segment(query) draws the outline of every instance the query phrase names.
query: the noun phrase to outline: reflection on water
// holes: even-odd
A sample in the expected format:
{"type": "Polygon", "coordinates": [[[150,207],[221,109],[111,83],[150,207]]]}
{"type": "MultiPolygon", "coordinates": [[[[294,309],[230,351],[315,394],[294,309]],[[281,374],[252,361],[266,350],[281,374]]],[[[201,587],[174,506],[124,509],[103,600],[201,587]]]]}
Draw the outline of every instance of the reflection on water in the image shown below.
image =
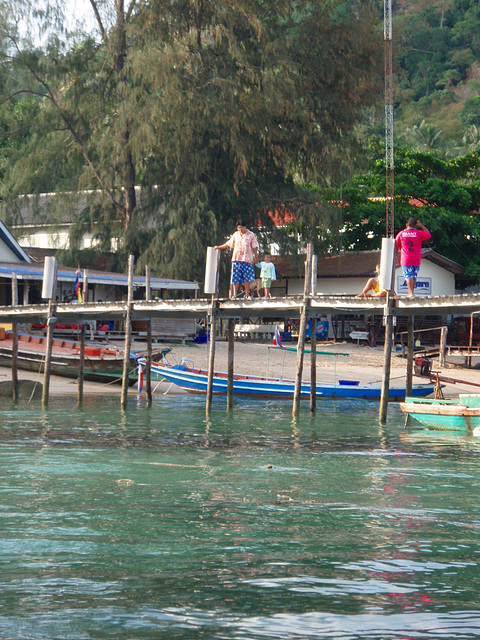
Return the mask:
{"type": "Polygon", "coordinates": [[[306,405],[300,418],[292,422],[289,402],[243,401],[230,414],[218,399],[207,422],[201,397],[157,398],[151,411],[134,399],[126,412],[119,411],[116,398],[88,398],[82,410],[74,408],[70,399],[52,399],[49,410],[3,404],[0,410],[0,533],[0,637],[16,639],[151,639],[156,638],[257,639],[335,638],[362,639],[475,638],[480,636],[478,597],[480,441],[467,435],[404,430],[402,413],[392,404],[387,427],[377,427],[378,405],[356,401],[323,401],[312,418],[306,405]]]}

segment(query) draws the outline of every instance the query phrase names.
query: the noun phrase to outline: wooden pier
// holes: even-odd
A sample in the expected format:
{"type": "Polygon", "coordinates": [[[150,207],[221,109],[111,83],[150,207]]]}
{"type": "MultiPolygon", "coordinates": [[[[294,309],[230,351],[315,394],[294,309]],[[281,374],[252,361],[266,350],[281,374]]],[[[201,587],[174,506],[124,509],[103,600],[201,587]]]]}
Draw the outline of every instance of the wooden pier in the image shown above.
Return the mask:
{"type": "MultiPolygon", "coordinates": [[[[283,319],[303,319],[302,326],[308,318],[313,321],[325,314],[382,316],[386,319],[396,317],[463,315],[480,312],[480,294],[423,297],[413,298],[390,298],[388,302],[385,298],[358,298],[351,296],[326,296],[312,295],[308,292],[302,296],[250,300],[217,298],[188,300],[132,300],[131,296],[121,302],[94,302],[74,304],[57,303],[52,310],[52,304],[0,306],[0,323],[11,323],[16,327],[21,323],[47,324],[50,328],[54,323],[67,324],[73,323],[84,324],[94,320],[121,320],[125,322],[126,350],[130,351],[131,334],[128,328],[133,320],[143,320],[150,321],[155,318],[209,318],[213,325],[219,320],[229,320],[229,374],[233,377],[233,322],[253,317],[283,319]]],[[[297,379],[301,380],[304,359],[299,359],[297,379]]],[[[214,345],[212,345],[209,369],[213,374],[214,362],[214,345]]],[[[126,406],[126,379],[122,391],[122,407],[126,406]]],[[[389,380],[389,361],[385,360],[385,367],[387,384],[389,380]]],[[[207,413],[211,407],[211,397],[207,392],[207,413]]],[[[294,405],[294,415],[298,414],[298,400],[294,405]]],[[[311,411],[315,411],[315,401],[311,399],[311,411]]],[[[12,376],[15,382],[16,370],[12,369],[12,376]]],[[[381,413],[380,423],[386,418],[381,413]]],[[[227,405],[231,408],[232,398],[227,405]]],[[[212,337],[215,341],[215,330],[212,337]]]]}
{"type": "MultiPolygon", "coordinates": [[[[205,298],[194,300],[141,300],[114,302],[92,302],[73,305],[69,303],[57,303],[55,311],[56,322],[63,324],[80,323],[103,319],[120,320],[125,319],[129,306],[132,320],[147,320],[158,317],[199,318],[208,316],[213,302],[205,298]]],[[[286,298],[279,298],[244,300],[219,299],[214,302],[217,319],[242,319],[251,317],[274,318],[299,318],[304,303],[303,296],[293,296],[286,298]]],[[[480,311],[480,294],[459,295],[393,299],[391,308],[394,316],[423,316],[464,315],[480,311]]],[[[325,314],[350,315],[385,315],[385,298],[357,298],[350,296],[316,296],[309,299],[308,306],[308,318],[317,318],[325,314]]],[[[8,306],[0,307],[0,323],[45,323],[48,316],[48,303],[23,306],[8,306]]]]}

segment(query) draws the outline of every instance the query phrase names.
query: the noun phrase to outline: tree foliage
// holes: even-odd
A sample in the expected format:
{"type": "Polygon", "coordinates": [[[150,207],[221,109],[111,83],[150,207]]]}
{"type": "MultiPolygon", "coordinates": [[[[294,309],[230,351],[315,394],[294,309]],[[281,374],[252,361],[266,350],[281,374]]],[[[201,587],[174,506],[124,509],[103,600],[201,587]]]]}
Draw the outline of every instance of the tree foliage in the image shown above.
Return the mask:
{"type": "Polygon", "coordinates": [[[478,116],[477,102],[480,95],[480,84],[478,80],[478,62],[480,54],[480,8],[477,0],[417,0],[407,3],[395,3],[393,29],[395,116],[397,133],[405,137],[400,143],[421,150],[426,150],[424,135],[415,136],[415,128],[431,129],[439,134],[436,138],[435,148],[442,150],[445,155],[462,155],[467,149],[460,144],[466,127],[477,124],[478,116]]]}
{"type": "MultiPolygon", "coordinates": [[[[84,223],[100,222],[117,235],[123,221],[123,252],[132,252],[164,275],[202,278],[205,247],[232,233],[235,218],[242,215],[254,225],[269,223],[267,212],[288,201],[301,218],[311,216],[313,208],[303,185],[327,183],[345,164],[345,153],[355,145],[352,132],[364,108],[377,102],[381,38],[371,38],[378,19],[371,2],[327,2],[284,0],[138,0],[125,6],[123,0],[91,0],[98,32],[61,39],[54,30],[44,47],[18,41],[13,24],[4,24],[3,35],[9,42],[2,59],[9,65],[11,85],[3,97],[4,134],[11,145],[4,167],[2,197],[11,199],[22,193],[62,190],[99,189],[104,195],[103,206],[94,205],[84,223]],[[15,133],[13,114],[23,109],[24,140],[15,133]],[[141,187],[141,202],[135,187],[141,187]]],[[[25,11],[28,4],[18,0],[17,6],[25,11]]]]}
{"type": "MultiPolygon", "coordinates": [[[[480,153],[476,151],[453,159],[443,160],[433,154],[401,149],[395,151],[395,222],[397,231],[404,227],[409,217],[418,217],[433,235],[428,245],[437,252],[466,267],[466,273],[480,281],[480,272],[478,258],[480,246],[480,153]]],[[[348,205],[345,227],[345,246],[356,250],[379,249],[380,238],[385,235],[385,161],[378,151],[373,152],[371,173],[361,176],[357,176],[344,187],[343,193],[348,205]]]]}

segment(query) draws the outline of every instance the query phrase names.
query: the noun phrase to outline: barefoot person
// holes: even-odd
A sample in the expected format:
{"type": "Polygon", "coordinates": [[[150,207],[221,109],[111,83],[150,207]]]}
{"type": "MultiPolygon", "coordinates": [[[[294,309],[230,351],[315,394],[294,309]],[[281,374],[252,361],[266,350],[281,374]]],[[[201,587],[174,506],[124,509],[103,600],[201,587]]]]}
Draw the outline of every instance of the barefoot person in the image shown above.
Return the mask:
{"type": "Polygon", "coordinates": [[[232,262],[231,283],[233,286],[233,294],[234,298],[238,295],[240,283],[244,286],[245,292],[245,298],[250,299],[250,283],[255,280],[254,264],[258,263],[258,242],[254,233],[249,231],[242,220],[237,220],[236,225],[237,231],[224,244],[213,247],[220,250],[228,248],[232,249],[232,262]]]}
{"type": "Polygon", "coordinates": [[[264,298],[271,298],[271,294],[270,291],[273,280],[276,280],[276,273],[274,265],[271,260],[271,254],[267,253],[264,256],[264,260],[255,265],[262,270],[260,272],[261,284],[264,290],[264,298]]]}
{"type": "Polygon", "coordinates": [[[380,271],[380,265],[377,264],[375,268],[377,274],[377,278],[373,277],[368,279],[361,293],[354,297],[360,298],[369,297],[386,297],[388,291],[384,289],[380,289],[379,285],[380,271]]]}
{"type": "Polygon", "coordinates": [[[421,254],[422,242],[430,238],[431,234],[421,222],[414,218],[409,218],[406,224],[406,228],[398,233],[395,240],[396,244],[396,252],[400,251],[400,262],[408,290],[408,297],[414,297],[414,291],[421,261],[421,254]]]}

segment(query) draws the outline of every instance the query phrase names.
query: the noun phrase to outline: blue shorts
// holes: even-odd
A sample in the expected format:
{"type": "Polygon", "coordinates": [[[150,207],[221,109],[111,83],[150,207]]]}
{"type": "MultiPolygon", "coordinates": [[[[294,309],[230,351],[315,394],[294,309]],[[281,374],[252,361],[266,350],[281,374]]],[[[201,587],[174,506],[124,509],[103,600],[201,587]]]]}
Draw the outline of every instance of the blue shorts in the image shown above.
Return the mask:
{"type": "Polygon", "coordinates": [[[402,269],[405,281],[406,280],[411,279],[415,279],[416,281],[419,272],[420,266],[403,266],[402,269]]]}
{"type": "Polygon", "coordinates": [[[253,282],[255,279],[255,273],[253,264],[246,262],[240,262],[234,261],[232,263],[231,284],[239,284],[253,282]]]}

